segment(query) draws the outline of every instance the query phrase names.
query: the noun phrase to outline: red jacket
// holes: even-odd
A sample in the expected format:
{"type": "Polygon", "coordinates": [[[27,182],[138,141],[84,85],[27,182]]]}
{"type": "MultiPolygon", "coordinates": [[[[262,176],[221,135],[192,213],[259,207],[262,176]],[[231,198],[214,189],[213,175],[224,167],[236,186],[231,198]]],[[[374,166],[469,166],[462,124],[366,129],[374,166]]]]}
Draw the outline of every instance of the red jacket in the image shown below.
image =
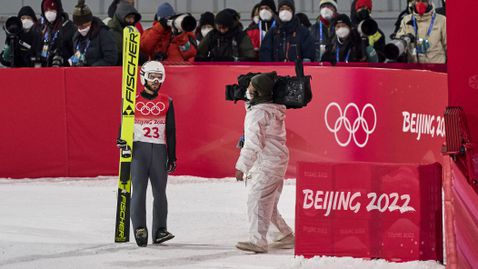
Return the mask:
{"type": "Polygon", "coordinates": [[[143,35],[141,37],[140,49],[150,60],[157,59],[159,54],[163,56],[162,61],[177,62],[192,61],[196,55],[197,51],[194,34],[191,32],[184,32],[178,35],[173,35],[170,29],[165,29],[161,23],[154,22],[152,27],[144,31],[143,35]]]}

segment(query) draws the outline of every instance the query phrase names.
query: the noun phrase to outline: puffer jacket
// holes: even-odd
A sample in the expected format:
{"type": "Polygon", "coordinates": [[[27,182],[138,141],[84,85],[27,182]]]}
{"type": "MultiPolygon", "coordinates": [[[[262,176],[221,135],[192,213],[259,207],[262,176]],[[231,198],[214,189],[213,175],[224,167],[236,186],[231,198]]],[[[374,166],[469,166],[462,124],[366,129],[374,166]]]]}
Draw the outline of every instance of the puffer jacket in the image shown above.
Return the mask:
{"type": "Polygon", "coordinates": [[[155,21],[152,27],[146,30],[142,36],[140,45],[142,53],[146,55],[151,60],[157,60],[173,62],[180,62],[193,60],[197,52],[197,46],[193,32],[184,32],[174,36],[170,27],[165,27],[162,23],[155,21]]]}
{"type": "Polygon", "coordinates": [[[248,174],[253,173],[261,173],[265,174],[270,178],[283,178],[287,168],[289,157],[289,152],[286,143],[286,137],[285,118],[286,106],[272,103],[261,103],[246,108],[247,111],[245,119],[244,128],[245,141],[238,160],[236,164],[236,169],[248,174]]]}
{"type": "Polygon", "coordinates": [[[446,17],[435,12],[435,8],[433,6],[429,11],[422,16],[420,16],[414,12],[411,14],[405,16],[402,20],[400,28],[396,35],[396,39],[404,35],[411,34],[416,37],[416,35],[413,23],[413,17],[416,18],[418,29],[418,38],[426,38],[426,35],[431,23],[433,16],[436,16],[430,36],[428,38],[430,45],[426,54],[419,54],[417,60],[417,55],[415,51],[415,43],[409,47],[408,56],[408,61],[415,63],[417,62],[422,63],[446,63],[447,40],[446,25],[446,17]]]}

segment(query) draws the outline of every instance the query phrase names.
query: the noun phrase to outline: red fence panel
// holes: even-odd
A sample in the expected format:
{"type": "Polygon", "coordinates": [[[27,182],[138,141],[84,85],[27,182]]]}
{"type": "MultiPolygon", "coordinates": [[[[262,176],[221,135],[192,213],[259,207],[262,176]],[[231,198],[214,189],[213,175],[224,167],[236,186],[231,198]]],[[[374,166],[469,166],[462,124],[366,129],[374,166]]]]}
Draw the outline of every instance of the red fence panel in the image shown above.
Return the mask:
{"type": "Polygon", "coordinates": [[[379,258],[395,261],[426,260],[443,260],[442,239],[441,186],[441,164],[428,165],[368,163],[300,163],[298,168],[296,196],[296,241],[295,254],[307,257],[322,255],[379,258]]]}

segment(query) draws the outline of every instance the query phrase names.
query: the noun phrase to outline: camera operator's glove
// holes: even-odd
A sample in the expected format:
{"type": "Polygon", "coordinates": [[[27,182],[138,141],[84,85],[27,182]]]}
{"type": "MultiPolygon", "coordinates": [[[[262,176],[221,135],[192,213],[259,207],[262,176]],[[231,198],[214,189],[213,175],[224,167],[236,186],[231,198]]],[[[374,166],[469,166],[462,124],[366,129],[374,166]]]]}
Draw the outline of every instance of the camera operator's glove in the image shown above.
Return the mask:
{"type": "Polygon", "coordinates": [[[236,168],[235,177],[237,181],[243,181],[244,179],[244,173],[241,171],[237,169],[236,168]]]}
{"type": "Polygon", "coordinates": [[[126,141],[120,138],[119,137],[116,141],[117,148],[118,147],[121,151],[121,153],[122,157],[127,158],[131,157],[132,151],[131,153],[131,148],[128,146],[126,141]]]}
{"type": "Polygon", "coordinates": [[[63,57],[59,55],[55,55],[52,60],[52,66],[55,67],[59,67],[63,66],[64,62],[63,61],[63,57]]]}
{"type": "Polygon", "coordinates": [[[169,173],[173,173],[175,171],[176,167],[176,162],[174,161],[168,161],[167,164],[167,172],[169,173]]]}
{"type": "Polygon", "coordinates": [[[241,135],[236,145],[236,148],[238,148],[242,149],[244,145],[245,141],[245,136],[243,135],[241,135]]]}

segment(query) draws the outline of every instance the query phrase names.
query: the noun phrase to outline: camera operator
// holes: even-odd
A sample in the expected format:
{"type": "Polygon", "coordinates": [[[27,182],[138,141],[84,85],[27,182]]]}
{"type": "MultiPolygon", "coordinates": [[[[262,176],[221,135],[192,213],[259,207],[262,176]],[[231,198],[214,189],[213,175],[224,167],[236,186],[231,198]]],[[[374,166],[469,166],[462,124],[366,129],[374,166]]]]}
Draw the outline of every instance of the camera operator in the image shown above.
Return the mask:
{"type": "Polygon", "coordinates": [[[192,61],[197,53],[197,46],[194,31],[196,27],[196,21],[189,13],[179,14],[176,15],[174,10],[169,3],[163,3],[158,8],[152,27],[146,30],[142,36],[140,45],[142,53],[148,56],[149,60],[176,62],[192,61]]]}
{"type": "Polygon", "coordinates": [[[228,9],[224,9],[217,14],[215,18],[215,29],[208,33],[206,37],[199,43],[197,55],[195,59],[197,61],[227,61],[231,62],[244,61],[254,61],[256,56],[253,46],[249,37],[242,29],[237,17],[237,12],[228,9]]]}
{"type": "Polygon", "coordinates": [[[345,14],[339,14],[334,21],[333,26],[335,30],[335,36],[333,41],[329,44],[325,53],[322,58],[322,61],[326,61],[334,64],[338,62],[361,62],[376,61],[376,53],[373,47],[369,46],[363,49],[360,35],[356,29],[352,27],[350,18],[345,14]]]}
{"type": "Polygon", "coordinates": [[[447,38],[446,29],[446,17],[435,12],[434,5],[428,0],[414,0],[412,8],[412,14],[405,16],[402,21],[400,29],[396,35],[396,39],[406,35],[412,35],[414,38],[414,43],[408,46],[408,62],[417,63],[446,63],[447,38]]]}
{"type": "Polygon", "coordinates": [[[374,48],[378,56],[378,62],[385,62],[385,57],[384,50],[386,43],[385,39],[385,35],[381,29],[379,28],[377,23],[371,16],[372,9],[373,7],[372,0],[354,0],[351,13],[351,19],[353,27],[357,28],[361,36],[363,43],[361,45],[365,47],[370,46],[374,48]]]}
{"type": "Polygon", "coordinates": [[[269,247],[276,248],[293,248],[295,239],[292,229],[287,224],[279,213],[277,206],[283,187],[285,175],[289,159],[289,152],[286,142],[285,114],[287,106],[273,103],[273,89],[277,76],[276,72],[257,74],[251,80],[247,92],[249,101],[246,105],[246,114],[244,122],[244,132],[245,140],[235,167],[236,171],[235,175],[237,180],[241,181],[246,179],[248,192],[247,205],[247,211],[249,219],[249,241],[237,242],[236,247],[241,250],[250,252],[263,253],[268,252],[267,233],[271,223],[282,233],[269,247]]]}
{"type": "Polygon", "coordinates": [[[29,6],[25,6],[20,9],[16,18],[11,18],[10,22],[18,25],[6,25],[5,29],[7,33],[4,50],[0,54],[0,61],[4,66],[13,67],[34,67],[38,60],[41,43],[41,36],[37,18],[33,9],[29,6]]]}
{"type": "Polygon", "coordinates": [[[42,41],[40,50],[40,55],[42,66],[47,67],[55,66],[56,67],[67,65],[67,61],[73,54],[73,36],[77,30],[73,23],[68,19],[68,14],[64,12],[61,0],[42,0],[41,8],[42,12],[41,25],[42,41]]]}
{"type": "Polygon", "coordinates": [[[112,35],[107,26],[98,18],[93,16],[90,8],[86,5],[84,0],[79,0],[73,12],[73,21],[78,28],[77,32],[74,36],[74,44],[75,52],[73,56],[68,59],[68,64],[71,66],[114,66],[117,62],[118,53],[116,45],[112,35]]]}

